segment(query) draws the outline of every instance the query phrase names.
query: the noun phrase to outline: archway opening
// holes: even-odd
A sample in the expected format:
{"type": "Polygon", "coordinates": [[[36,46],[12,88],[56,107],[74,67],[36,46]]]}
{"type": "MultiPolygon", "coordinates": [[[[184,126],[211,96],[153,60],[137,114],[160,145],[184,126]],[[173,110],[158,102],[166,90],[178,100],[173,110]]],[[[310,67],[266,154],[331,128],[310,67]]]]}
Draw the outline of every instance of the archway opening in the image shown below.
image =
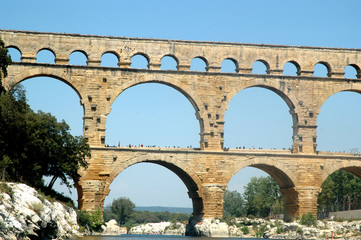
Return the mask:
{"type": "Polygon", "coordinates": [[[316,77],[329,77],[330,73],[330,70],[327,64],[322,62],[320,62],[315,65],[313,70],[314,70],[313,76],[316,77]]]}
{"type": "Polygon", "coordinates": [[[195,57],[197,58],[194,58],[191,62],[190,70],[193,71],[207,71],[207,64],[206,60],[200,57],[195,57]]]}
{"type": "Polygon", "coordinates": [[[109,52],[105,53],[104,53],[101,58],[101,66],[104,67],[118,67],[119,58],[118,57],[116,54],[109,52]]]}
{"type": "MultiPolygon", "coordinates": [[[[196,185],[181,169],[170,164],[161,163],[160,161],[151,161],[134,164],[122,171],[113,181],[110,185],[110,190],[109,194],[105,199],[104,206],[106,214],[111,212],[111,206],[114,200],[122,198],[129,199],[135,206],[136,213],[129,221],[140,224],[150,220],[145,218],[153,218],[152,222],[169,221],[172,219],[157,219],[150,213],[146,213],[143,211],[154,212],[166,212],[182,214],[182,221],[187,221],[193,212],[201,212],[203,209],[197,209],[197,205],[189,197],[188,192],[198,191],[196,185]],[[144,212],[142,214],[136,212],[144,212]]],[[[165,214],[158,214],[159,217],[165,214]]]]}
{"type": "Polygon", "coordinates": [[[252,74],[268,74],[269,66],[267,62],[262,60],[258,60],[254,62],[252,66],[252,74]]]}
{"type": "Polygon", "coordinates": [[[87,56],[83,53],[85,52],[79,51],[75,51],[71,53],[69,57],[69,64],[72,65],[83,65],[83,66],[87,65],[87,56]]]}
{"type": "Polygon", "coordinates": [[[299,74],[300,67],[294,62],[288,62],[284,65],[283,70],[283,75],[292,76],[298,76],[299,74]]]}
{"type": "Polygon", "coordinates": [[[177,70],[178,68],[178,63],[176,59],[172,56],[164,56],[161,61],[161,69],[164,70],[177,70]]]}
{"type": "Polygon", "coordinates": [[[235,60],[231,59],[226,59],[222,61],[221,66],[221,72],[236,73],[237,71],[237,64],[235,60]]]}
{"type": "Polygon", "coordinates": [[[338,218],[344,218],[346,219],[357,218],[357,213],[351,210],[356,210],[361,209],[361,167],[346,167],[348,168],[343,168],[334,172],[325,179],[321,186],[322,191],[318,194],[318,214],[319,218],[328,218],[332,216],[338,218]]]}
{"type": "MultiPolygon", "coordinates": [[[[81,136],[83,132],[83,119],[84,112],[83,107],[78,103],[80,102],[79,95],[74,90],[74,89],[65,83],[57,79],[50,77],[32,77],[34,78],[29,78],[21,82],[21,83],[26,91],[27,102],[32,110],[35,112],[42,111],[48,113],[56,117],[58,122],[64,120],[70,127],[70,133],[74,136],[81,136]]],[[[64,185],[60,183],[62,182],[58,179],[55,183],[53,189],[58,192],[72,199],[76,206],[77,204],[77,190],[73,186],[70,190],[64,185]]],[[[45,185],[47,185],[52,178],[45,178],[45,185]]]]}
{"type": "Polygon", "coordinates": [[[144,69],[149,69],[149,62],[145,55],[141,54],[135,54],[131,59],[131,68],[144,69]]]}
{"type": "Polygon", "coordinates": [[[345,72],[344,77],[346,78],[355,79],[360,78],[360,68],[358,66],[354,65],[350,65],[346,66],[346,67],[344,71],[345,72]]]}
{"type": "Polygon", "coordinates": [[[293,189],[294,185],[290,178],[285,173],[273,166],[265,164],[254,164],[239,171],[232,177],[228,184],[228,188],[225,194],[224,217],[243,217],[248,216],[279,218],[292,218],[294,213],[289,210],[287,204],[295,204],[287,201],[287,199],[291,199],[292,191],[288,191],[289,189],[293,189]],[[284,200],[283,195],[285,194],[286,203],[284,200]]]}
{"type": "Polygon", "coordinates": [[[326,102],[324,102],[321,108],[320,113],[317,119],[317,149],[320,151],[343,152],[356,153],[361,153],[361,124],[360,126],[361,118],[361,94],[349,91],[342,92],[339,92],[328,98],[326,102]]]}
{"type": "Polygon", "coordinates": [[[48,63],[52,64],[55,63],[55,54],[53,52],[48,49],[43,49],[39,51],[36,56],[36,62],[39,63],[48,63]]]}
{"type": "Polygon", "coordinates": [[[147,83],[134,86],[126,90],[119,95],[112,105],[112,110],[107,118],[106,127],[106,145],[113,146],[122,146],[151,147],[190,148],[199,148],[199,142],[200,123],[195,116],[195,110],[187,98],[180,92],[172,87],[163,84],[155,83],[147,83]]]}
{"type": "Polygon", "coordinates": [[[8,51],[9,56],[10,55],[12,62],[21,62],[21,52],[19,51],[20,50],[14,47],[7,47],[8,51]]]}
{"type": "Polygon", "coordinates": [[[287,100],[282,98],[271,90],[261,87],[252,87],[243,90],[233,97],[229,104],[228,109],[225,115],[224,146],[227,148],[244,148],[248,149],[252,148],[259,149],[288,149],[292,147],[293,121],[289,111],[292,106],[288,106],[286,103],[292,104],[287,100]]]}

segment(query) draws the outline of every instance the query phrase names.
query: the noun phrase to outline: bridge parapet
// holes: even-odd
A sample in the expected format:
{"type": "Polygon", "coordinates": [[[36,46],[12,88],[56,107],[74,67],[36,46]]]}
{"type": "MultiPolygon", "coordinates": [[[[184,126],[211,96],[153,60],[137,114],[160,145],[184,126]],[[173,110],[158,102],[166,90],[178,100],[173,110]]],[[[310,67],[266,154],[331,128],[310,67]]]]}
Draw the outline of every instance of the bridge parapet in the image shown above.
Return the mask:
{"type": "Polygon", "coordinates": [[[88,66],[100,66],[102,55],[106,53],[115,54],[119,61],[118,66],[129,68],[132,56],[139,54],[147,57],[149,69],[160,69],[162,57],[172,56],[178,64],[178,70],[187,71],[193,59],[199,57],[205,60],[207,72],[220,72],[222,60],[228,59],[234,62],[236,73],[250,73],[254,62],[259,61],[265,63],[268,73],[274,75],[282,75],[284,65],[289,62],[296,66],[298,75],[303,76],[311,76],[315,65],[322,62],[327,68],[329,77],[343,78],[344,68],[349,65],[355,67],[357,74],[357,78],[360,78],[361,58],[361,49],[353,49],[313,47],[236,43],[176,40],[150,39],[102,36],[54,33],[34,32],[7,30],[0,30],[0,37],[6,42],[8,47],[18,48],[22,55],[22,62],[35,62],[38,51],[46,48],[54,53],[57,64],[66,64],[71,54],[76,51],[83,52],[88,59],[88,66]]]}

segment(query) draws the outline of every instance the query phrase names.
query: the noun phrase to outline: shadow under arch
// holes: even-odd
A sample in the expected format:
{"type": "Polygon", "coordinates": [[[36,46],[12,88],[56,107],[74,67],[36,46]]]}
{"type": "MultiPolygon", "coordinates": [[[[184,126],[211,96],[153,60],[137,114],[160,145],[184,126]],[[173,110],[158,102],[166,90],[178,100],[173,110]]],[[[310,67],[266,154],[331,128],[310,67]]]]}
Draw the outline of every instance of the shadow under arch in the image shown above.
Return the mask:
{"type": "Polygon", "coordinates": [[[181,161],[176,160],[171,157],[158,156],[160,157],[154,156],[140,155],[140,156],[133,158],[126,162],[120,163],[118,160],[113,163],[114,167],[108,179],[106,184],[108,190],[110,185],[118,175],[122,173],[125,169],[131,166],[142,163],[150,163],[159,165],[166,168],[178,176],[187,188],[189,198],[191,198],[193,207],[193,216],[201,218],[203,215],[203,200],[200,195],[199,191],[199,187],[201,185],[201,181],[198,176],[193,170],[190,166],[188,166],[181,161]]]}
{"type": "Polygon", "coordinates": [[[227,186],[233,176],[244,168],[247,167],[251,167],[256,168],[265,172],[271,176],[277,183],[283,196],[284,204],[284,220],[292,220],[295,216],[298,209],[298,195],[296,191],[295,187],[297,183],[297,178],[295,174],[286,166],[278,162],[275,162],[269,159],[264,160],[260,159],[248,159],[247,161],[243,161],[235,166],[233,167],[233,171],[228,177],[227,182],[227,186]]]}
{"type": "MultiPolygon", "coordinates": [[[[201,134],[204,130],[204,126],[208,123],[206,118],[201,118],[199,105],[203,104],[201,100],[194,91],[177,80],[171,81],[173,82],[169,82],[158,80],[153,80],[143,79],[139,81],[139,79],[133,79],[133,80],[125,82],[122,86],[114,90],[111,99],[113,99],[112,105],[115,102],[116,98],[126,90],[130,88],[141,84],[152,83],[161,84],[172,88],[176,90],[182,94],[191,104],[195,112],[196,117],[199,122],[200,130],[201,134]]],[[[108,114],[110,113],[109,111],[108,114]]]]}

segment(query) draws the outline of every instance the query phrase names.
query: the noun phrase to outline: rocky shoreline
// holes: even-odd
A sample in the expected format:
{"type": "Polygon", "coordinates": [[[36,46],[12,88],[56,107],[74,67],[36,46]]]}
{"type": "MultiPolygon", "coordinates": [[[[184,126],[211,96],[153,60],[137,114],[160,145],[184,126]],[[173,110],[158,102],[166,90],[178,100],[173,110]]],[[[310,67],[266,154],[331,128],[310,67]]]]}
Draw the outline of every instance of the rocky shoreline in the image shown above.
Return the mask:
{"type": "MultiPolygon", "coordinates": [[[[361,239],[361,221],[331,221],[319,220],[315,226],[310,227],[302,225],[297,221],[288,223],[281,220],[252,219],[246,218],[229,219],[227,223],[217,219],[215,220],[205,219],[200,222],[192,221],[188,223],[173,223],[169,222],[153,223],[144,224],[133,227],[127,231],[126,227],[119,227],[114,219],[102,225],[102,232],[98,235],[119,235],[128,233],[133,234],[188,235],[214,237],[235,237],[248,238],[263,237],[264,233],[269,239],[333,239],[347,239],[352,240],[361,239]]],[[[7,183],[2,185],[0,193],[0,240],[33,239],[40,239],[44,240],[53,239],[66,239],[85,234],[79,232],[79,227],[77,223],[77,215],[75,210],[60,203],[50,201],[40,194],[34,189],[24,184],[7,183]]]]}
{"type": "Polygon", "coordinates": [[[24,184],[8,183],[0,183],[2,188],[0,195],[0,239],[5,240],[13,240],[22,239],[20,240],[35,239],[47,240],[50,239],[64,239],[79,235],[78,231],[79,227],[77,223],[77,215],[75,210],[56,201],[52,202],[48,200],[34,189],[24,184]]]}

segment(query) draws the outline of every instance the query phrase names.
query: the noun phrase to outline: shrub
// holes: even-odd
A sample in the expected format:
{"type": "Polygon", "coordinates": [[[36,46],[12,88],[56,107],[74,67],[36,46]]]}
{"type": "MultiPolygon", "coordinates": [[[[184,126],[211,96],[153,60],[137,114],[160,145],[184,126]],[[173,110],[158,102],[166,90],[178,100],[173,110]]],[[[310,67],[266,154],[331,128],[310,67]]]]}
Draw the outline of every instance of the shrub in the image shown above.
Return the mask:
{"type": "Polygon", "coordinates": [[[9,195],[12,201],[14,198],[14,193],[12,188],[5,182],[1,182],[0,185],[0,192],[1,192],[5,193],[9,195]]]}
{"type": "Polygon", "coordinates": [[[242,228],[241,226],[241,231],[244,232],[242,233],[246,235],[249,234],[249,228],[247,226],[243,226],[242,228]]]}
{"type": "Polygon", "coordinates": [[[101,225],[104,223],[103,220],[102,210],[99,207],[95,212],[91,212],[91,213],[84,210],[82,210],[78,211],[77,218],[78,224],[83,227],[93,231],[98,231],[101,229],[101,225]]]}
{"type": "Polygon", "coordinates": [[[316,225],[317,221],[316,217],[310,212],[306,214],[303,214],[300,220],[300,224],[304,225],[309,226],[313,225],[314,226],[316,225]]]}

